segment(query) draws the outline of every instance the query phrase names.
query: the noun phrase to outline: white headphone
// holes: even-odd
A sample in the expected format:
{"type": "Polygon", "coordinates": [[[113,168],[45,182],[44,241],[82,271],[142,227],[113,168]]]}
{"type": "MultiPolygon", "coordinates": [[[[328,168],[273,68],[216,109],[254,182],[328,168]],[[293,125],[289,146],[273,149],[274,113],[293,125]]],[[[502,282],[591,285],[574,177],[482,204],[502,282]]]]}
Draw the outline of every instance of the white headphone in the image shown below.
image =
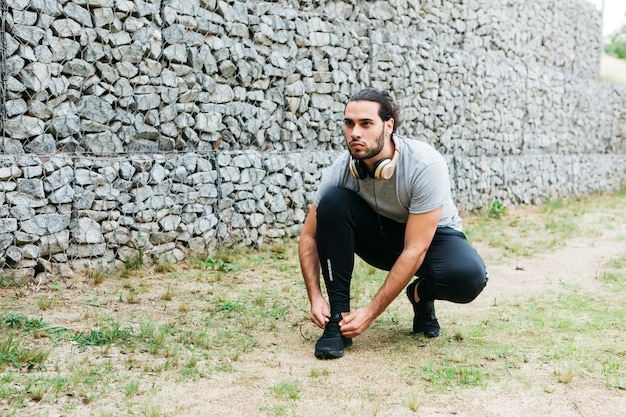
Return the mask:
{"type": "Polygon", "coordinates": [[[349,165],[351,174],[357,179],[364,179],[368,176],[371,178],[379,180],[385,180],[390,179],[393,175],[398,162],[400,153],[398,144],[394,140],[395,150],[393,158],[383,158],[376,162],[371,173],[361,160],[356,160],[351,157],[349,165]]]}

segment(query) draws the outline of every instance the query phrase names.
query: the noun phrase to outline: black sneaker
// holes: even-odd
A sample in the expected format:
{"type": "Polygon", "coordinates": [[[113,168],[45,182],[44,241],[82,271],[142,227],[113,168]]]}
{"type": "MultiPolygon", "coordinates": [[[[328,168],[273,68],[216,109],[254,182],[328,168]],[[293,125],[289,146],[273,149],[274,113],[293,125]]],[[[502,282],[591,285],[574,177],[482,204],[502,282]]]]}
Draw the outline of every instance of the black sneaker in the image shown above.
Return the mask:
{"type": "Polygon", "coordinates": [[[315,356],[320,359],[333,359],[341,357],[344,355],[344,348],[352,346],[352,339],[342,336],[339,327],[339,323],[342,319],[342,315],[340,313],[331,315],[330,320],[326,325],[323,334],[317,342],[315,348],[315,356]]]}
{"type": "Polygon", "coordinates": [[[433,338],[439,336],[440,328],[438,321],[435,315],[434,301],[421,301],[416,304],[414,296],[416,286],[420,279],[416,279],[415,281],[407,286],[406,291],[407,296],[413,307],[414,314],[413,325],[413,333],[420,333],[429,338],[433,338]]]}

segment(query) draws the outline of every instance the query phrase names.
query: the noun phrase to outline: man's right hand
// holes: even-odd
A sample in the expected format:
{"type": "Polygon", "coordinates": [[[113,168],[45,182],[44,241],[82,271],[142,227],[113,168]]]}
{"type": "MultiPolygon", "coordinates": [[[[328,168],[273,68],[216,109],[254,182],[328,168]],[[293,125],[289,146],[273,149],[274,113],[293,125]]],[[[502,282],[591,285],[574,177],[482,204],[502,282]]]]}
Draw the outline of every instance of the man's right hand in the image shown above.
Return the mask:
{"type": "Polygon", "coordinates": [[[319,297],[319,298],[311,302],[311,321],[319,327],[324,329],[329,320],[330,312],[329,305],[323,297],[319,297]]]}

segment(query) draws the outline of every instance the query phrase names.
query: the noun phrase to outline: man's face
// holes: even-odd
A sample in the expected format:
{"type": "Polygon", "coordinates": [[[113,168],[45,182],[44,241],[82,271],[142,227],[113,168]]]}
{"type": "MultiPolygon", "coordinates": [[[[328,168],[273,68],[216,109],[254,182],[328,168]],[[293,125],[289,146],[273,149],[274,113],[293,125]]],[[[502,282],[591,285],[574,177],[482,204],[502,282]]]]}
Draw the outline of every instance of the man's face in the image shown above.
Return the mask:
{"type": "Polygon", "coordinates": [[[346,138],[348,149],[352,157],[357,160],[365,160],[373,157],[380,153],[383,148],[386,138],[391,134],[393,126],[393,119],[384,122],[380,117],[378,113],[380,105],[376,102],[368,101],[352,101],[347,104],[344,113],[344,133],[346,138]]]}

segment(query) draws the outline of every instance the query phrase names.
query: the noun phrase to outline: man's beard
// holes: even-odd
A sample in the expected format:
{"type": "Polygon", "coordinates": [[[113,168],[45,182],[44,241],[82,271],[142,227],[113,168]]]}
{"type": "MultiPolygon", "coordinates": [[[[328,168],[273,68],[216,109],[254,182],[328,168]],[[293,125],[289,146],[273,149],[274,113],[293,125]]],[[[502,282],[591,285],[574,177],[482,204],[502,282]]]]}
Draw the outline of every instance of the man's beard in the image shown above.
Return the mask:
{"type": "Polygon", "coordinates": [[[354,160],[364,160],[369,159],[379,154],[382,150],[384,146],[384,126],[382,131],[378,138],[377,138],[373,148],[368,149],[364,151],[358,152],[354,152],[350,149],[350,154],[354,160]]]}

